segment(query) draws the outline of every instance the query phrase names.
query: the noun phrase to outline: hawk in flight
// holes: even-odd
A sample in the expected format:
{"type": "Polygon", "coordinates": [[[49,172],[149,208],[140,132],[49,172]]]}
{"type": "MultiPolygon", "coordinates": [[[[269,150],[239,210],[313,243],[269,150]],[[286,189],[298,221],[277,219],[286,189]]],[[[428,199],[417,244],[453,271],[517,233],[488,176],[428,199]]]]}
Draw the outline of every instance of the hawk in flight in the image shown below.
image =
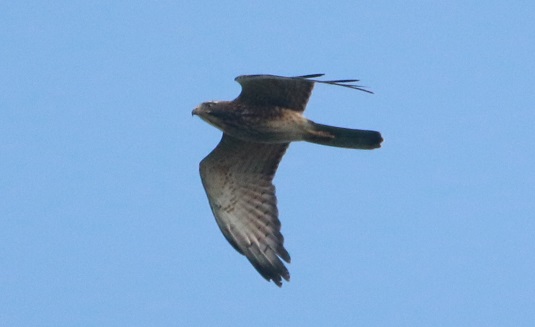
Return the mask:
{"type": "Polygon", "coordinates": [[[290,255],[284,247],[284,239],[280,231],[281,224],[278,218],[277,199],[272,181],[280,161],[292,141],[304,141],[318,144],[351,149],[378,149],[383,140],[379,132],[335,127],[319,124],[305,118],[303,114],[315,83],[320,83],[340,86],[372,93],[354,84],[357,80],[316,80],[324,74],[316,74],[295,77],[286,77],[270,75],[243,75],[234,79],[243,87],[240,94],[234,101],[210,101],[201,104],[191,112],[223,132],[222,139],[213,151],[200,162],[200,175],[215,219],[224,236],[233,247],[247,258],[258,272],[267,280],[271,280],[280,287],[283,279],[289,282],[290,275],[282,260],[290,263],[290,255]]]}

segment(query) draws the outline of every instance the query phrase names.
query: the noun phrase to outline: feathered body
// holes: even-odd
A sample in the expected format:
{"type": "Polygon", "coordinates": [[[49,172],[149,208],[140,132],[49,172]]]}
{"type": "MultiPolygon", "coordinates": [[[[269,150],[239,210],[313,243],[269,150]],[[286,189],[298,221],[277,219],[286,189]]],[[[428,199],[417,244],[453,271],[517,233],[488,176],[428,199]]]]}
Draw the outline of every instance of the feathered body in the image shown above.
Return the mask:
{"type": "Polygon", "coordinates": [[[281,287],[282,279],[289,280],[290,274],[281,259],[289,263],[290,257],[283,244],[284,239],[281,233],[274,185],[272,181],[280,161],[291,141],[304,141],[336,147],[359,149],[371,149],[378,148],[383,140],[379,132],[342,128],[318,124],[304,117],[303,113],[315,83],[331,84],[369,92],[354,84],[355,80],[320,81],[313,79],[323,75],[317,74],[295,77],[287,77],[268,75],[246,75],[235,78],[242,86],[242,93],[234,101],[213,101],[203,103],[193,110],[192,114],[197,115],[223,132],[223,137],[218,145],[200,164],[200,174],[212,211],[221,230],[226,238],[235,249],[246,256],[260,274],[267,280],[271,280],[281,287]]]}

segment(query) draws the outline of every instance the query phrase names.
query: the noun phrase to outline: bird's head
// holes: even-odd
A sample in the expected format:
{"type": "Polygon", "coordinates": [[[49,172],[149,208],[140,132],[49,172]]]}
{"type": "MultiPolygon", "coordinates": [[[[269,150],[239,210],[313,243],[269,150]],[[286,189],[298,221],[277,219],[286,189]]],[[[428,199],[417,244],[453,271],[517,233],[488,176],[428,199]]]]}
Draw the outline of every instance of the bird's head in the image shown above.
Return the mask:
{"type": "Polygon", "coordinates": [[[192,115],[196,115],[202,118],[207,115],[211,115],[210,114],[216,107],[218,103],[218,101],[208,101],[210,102],[206,102],[202,103],[198,106],[192,111],[192,115]]]}
{"type": "Polygon", "coordinates": [[[196,115],[208,123],[218,128],[222,129],[222,124],[229,112],[226,105],[229,102],[225,101],[210,101],[202,103],[198,106],[192,111],[192,115],[196,115]]]}

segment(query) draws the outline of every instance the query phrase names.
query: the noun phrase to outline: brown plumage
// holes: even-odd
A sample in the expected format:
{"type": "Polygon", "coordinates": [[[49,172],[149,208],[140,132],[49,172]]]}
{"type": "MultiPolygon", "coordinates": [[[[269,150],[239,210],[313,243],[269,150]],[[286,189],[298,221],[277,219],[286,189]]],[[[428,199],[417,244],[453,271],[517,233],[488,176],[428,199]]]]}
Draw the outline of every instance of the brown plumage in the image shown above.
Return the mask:
{"type": "Polygon", "coordinates": [[[192,114],[197,115],[207,122],[223,131],[223,137],[217,146],[200,164],[200,171],[202,182],[208,197],[211,209],[224,236],[235,249],[246,257],[266,280],[272,280],[277,286],[282,286],[282,279],[289,281],[290,275],[282,260],[289,263],[290,257],[283,244],[284,239],[280,231],[281,224],[278,218],[277,200],[272,182],[279,163],[291,141],[304,141],[337,147],[359,149],[371,149],[378,148],[383,140],[379,132],[341,128],[314,123],[302,115],[315,83],[331,84],[372,93],[352,83],[358,80],[346,80],[324,81],[316,80],[321,74],[294,77],[286,77],[270,75],[244,75],[236,78],[243,88],[240,94],[234,101],[215,101],[203,103],[193,110],[192,114]]]}

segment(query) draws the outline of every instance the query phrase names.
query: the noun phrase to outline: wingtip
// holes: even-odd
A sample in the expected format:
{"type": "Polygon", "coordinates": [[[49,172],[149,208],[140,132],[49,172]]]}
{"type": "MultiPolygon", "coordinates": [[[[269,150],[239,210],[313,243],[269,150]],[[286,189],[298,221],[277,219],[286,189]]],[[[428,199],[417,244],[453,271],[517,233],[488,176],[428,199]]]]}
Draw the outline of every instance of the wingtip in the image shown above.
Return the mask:
{"type": "Polygon", "coordinates": [[[320,83],[340,86],[349,88],[362,91],[371,94],[375,94],[371,91],[366,89],[365,86],[353,84],[361,81],[357,79],[351,79],[329,80],[320,80],[314,79],[326,75],[324,74],[310,74],[308,75],[296,76],[291,78],[298,79],[306,79],[312,82],[316,83],[320,83]]]}
{"type": "Polygon", "coordinates": [[[321,77],[325,75],[324,73],[317,73],[315,74],[310,74],[298,76],[294,76],[293,78],[316,78],[321,77]]]}
{"type": "Polygon", "coordinates": [[[290,276],[289,274],[290,273],[274,277],[271,278],[271,282],[272,280],[274,284],[280,288],[281,288],[283,284],[282,280],[283,278],[286,282],[290,282],[290,276]]]}

